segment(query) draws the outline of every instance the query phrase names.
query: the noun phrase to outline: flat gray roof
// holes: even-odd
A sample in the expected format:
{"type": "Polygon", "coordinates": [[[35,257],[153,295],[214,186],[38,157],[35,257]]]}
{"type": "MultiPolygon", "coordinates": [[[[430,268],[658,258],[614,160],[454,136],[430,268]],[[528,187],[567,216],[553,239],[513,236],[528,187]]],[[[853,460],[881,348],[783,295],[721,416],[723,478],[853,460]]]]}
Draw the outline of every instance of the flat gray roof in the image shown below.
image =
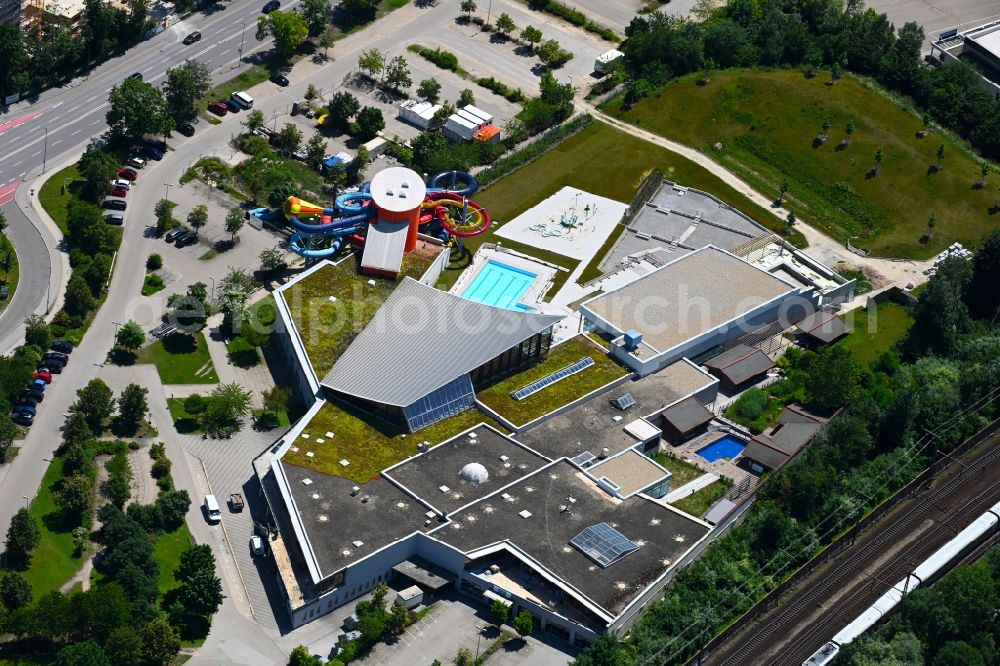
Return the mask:
{"type": "Polygon", "coordinates": [[[731,254],[713,246],[707,246],[678,259],[614,291],[598,296],[582,305],[581,309],[604,320],[623,333],[631,328],[643,332],[643,341],[662,353],[689,339],[734,320],[781,295],[794,291],[795,287],[731,254]]]}
{"type": "Polygon", "coordinates": [[[408,224],[404,222],[396,222],[380,221],[369,224],[361,261],[362,269],[366,268],[395,273],[400,272],[408,229],[408,224]]]}
{"type": "Polygon", "coordinates": [[[658,481],[668,476],[669,472],[661,467],[650,458],[632,449],[592,466],[587,470],[596,478],[606,477],[620,487],[620,495],[627,496],[645,490],[658,481]]]}
{"type": "Polygon", "coordinates": [[[693,395],[661,411],[662,418],[681,434],[687,433],[711,421],[714,415],[699,401],[693,395]]]}
{"type": "Polygon", "coordinates": [[[549,328],[563,317],[556,315],[545,315],[493,307],[438,290],[407,277],[397,287],[323,380],[322,384],[332,390],[378,403],[399,406],[409,405],[451,381],[469,372],[526,339],[549,328]]]}

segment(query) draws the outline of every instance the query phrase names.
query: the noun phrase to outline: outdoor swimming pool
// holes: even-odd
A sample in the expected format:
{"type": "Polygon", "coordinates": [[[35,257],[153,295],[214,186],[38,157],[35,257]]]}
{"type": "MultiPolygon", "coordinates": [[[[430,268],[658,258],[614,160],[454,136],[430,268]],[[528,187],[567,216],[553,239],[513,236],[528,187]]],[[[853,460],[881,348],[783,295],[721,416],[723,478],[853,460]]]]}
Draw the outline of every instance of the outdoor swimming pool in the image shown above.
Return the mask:
{"type": "Polygon", "coordinates": [[[537,274],[490,259],[480,269],[474,277],[472,281],[463,291],[461,297],[489,305],[509,309],[530,310],[531,308],[519,302],[522,296],[536,278],[537,274]]]}
{"type": "Polygon", "coordinates": [[[696,453],[709,462],[714,462],[720,459],[732,459],[741,454],[746,447],[746,442],[731,435],[726,435],[707,446],[697,450],[696,453]]]}

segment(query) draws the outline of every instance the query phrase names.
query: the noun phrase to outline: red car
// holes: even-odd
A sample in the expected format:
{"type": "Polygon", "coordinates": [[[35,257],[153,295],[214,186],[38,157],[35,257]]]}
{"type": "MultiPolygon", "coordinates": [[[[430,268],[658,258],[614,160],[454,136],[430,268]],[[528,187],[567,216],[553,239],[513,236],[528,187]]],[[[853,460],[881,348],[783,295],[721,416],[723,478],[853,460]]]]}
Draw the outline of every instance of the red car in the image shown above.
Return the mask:
{"type": "Polygon", "coordinates": [[[32,374],[32,379],[39,379],[43,380],[46,384],[50,384],[52,380],[52,374],[46,371],[37,371],[32,374]]]}
{"type": "Polygon", "coordinates": [[[114,187],[109,190],[110,195],[118,197],[126,197],[129,190],[125,188],[121,187],[114,187]]]}
{"type": "Polygon", "coordinates": [[[222,102],[215,102],[208,105],[208,110],[214,113],[219,116],[225,116],[228,112],[228,108],[226,104],[222,102]]]}
{"type": "Polygon", "coordinates": [[[136,170],[128,167],[121,167],[118,171],[118,175],[123,178],[132,181],[136,181],[138,177],[138,174],[136,170]]]}

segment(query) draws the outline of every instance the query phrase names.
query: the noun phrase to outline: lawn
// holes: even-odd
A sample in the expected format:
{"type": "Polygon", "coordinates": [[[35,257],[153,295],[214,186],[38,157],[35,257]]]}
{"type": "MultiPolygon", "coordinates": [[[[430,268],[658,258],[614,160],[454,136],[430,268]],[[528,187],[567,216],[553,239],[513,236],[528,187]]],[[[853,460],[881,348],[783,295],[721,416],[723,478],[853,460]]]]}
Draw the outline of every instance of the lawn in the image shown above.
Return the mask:
{"type": "Polygon", "coordinates": [[[158,587],[160,594],[164,596],[170,589],[180,586],[174,577],[174,571],[180,565],[180,554],[195,543],[185,523],[179,528],[172,532],[159,533],[154,541],[153,556],[159,566],[158,587]]]}
{"type": "MultiPolygon", "coordinates": [[[[781,224],[774,216],[698,165],[667,150],[622,132],[604,123],[593,122],[577,134],[567,139],[536,160],[505,177],[475,195],[475,199],[489,211],[494,221],[506,222],[555,193],[564,186],[570,186],[626,203],[630,202],[644,179],[656,167],[670,180],[711,193],[765,225],[777,229],[781,224]],[[599,164],[614,164],[614,169],[594,167],[599,164]]],[[[495,226],[489,233],[465,240],[465,246],[473,252],[484,242],[500,242],[506,247],[529,254],[571,270],[579,263],[575,260],[497,237],[495,226]]],[[[441,284],[452,286],[465,266],[464,262],[450,267],[442,274],[441,284]]],[[[559,285],[554,285],[549,294],[555,293],[559,285]]]]}
{"type": "Polygon", "coordinates": [[[248,69],[220,84],[210,89],[202,99],[207,109],[207,104],[222,99],[228,99],[234,92],[247,90],[267,80],[270,75],[269,70],[263,66],[254,64],[248,69]]]}
{"type": "Polygon", "coordinates": [[[726,493],[730,485],[721,480],[715,481],[701,489],[682,499],[672,503],[672,506],[693,516],[700,518],[708,511],[709,507],[726,493]]]}
{"type": "Polygon", "coordinates": [[[164,289],[166,286],[160,276],[156,274],[148,274],[145,277],[141,292],[142,296],[150,296],[164,289]]]}
{"type": "Polygon", "coordinates": [[[80,570],[83,560],[73,555],[74,549],[73,538],[71,533],[72,527],[64,525],[56,507],[53,488],[62,478],[62,458],[55,457],[47,469],[38,492],[31,503],[29,511],[37,520],[40,530],[40,541],[38,547],[33,551],[29,568],[22,573],[31,585],[35,599],[51,591],[57,590],[80,570]]]}
{"type": "Polygon", "coordinates": [[[193,336],[177,333],[172,334],[144,348],[139,352],[136,363],[145,364],[155,364],[162,384],[217,384],[219,381],[213,366],[203,332],[199,332],[193,336]]]}
{"type": "Polygon", "coordinates": [[[38,199],[43,208],[63,233],[67,233],[67,205],[84,180],[78,170],[75,163],[51,175],[42,186],[38,194],[38,199]]]}
{"type": "Polygon", "coordinates": [[[310,439],[298,438],[295,443],[298,451],[289,450],[283,458],[284,462],[333,476],[349,479],[357,483],[366,483],[386,468],[416,454],[418,444],[424,440],[436,445],[482,422],[487,423],[503,432],[507,432],[487,416],[475,409],[470,409],[408,435],[404,429],[376,418],[360,410],[343,404],[327,402],[323,405],[303,431],[310,439]],[[338,462],[344,458],[351,464],[345,468],[338,462]],[[311,459],[305,455],[309,450],[315,454],[311,459]],[[327,438],[326,432],[333,432],[335,437],[327,438]],[[323,443],[316,443],[317,438],[326,439],[323,443]]]}
{"type": "MultiPolygon", "coordinates": [[[[357,269],[359,254],[345,259],[338,264],[325,266],[282,292],[301,340],[318,377],[323,378],[353,339],[368,323],[396,286],[396,281],[359,275],[357,269]],[[368,279],[374,279],[375,285],[368,285],[368,279]],[[328,300],[332,296],[336,298],[335,303],[328,300]]],[[[414,252],[403,263],[403,272],[419,278],[429,263],[414,252]]]]}
{"type": "Polygon", "coordinates": [[[704,475],[706,472],[700,468],[694,465],[667,453],[657,453],[652,456],[652,459],[671,472],[672,476],[670,483],[670,487],[675,490],[689,482],[704,475]]]}
{"type": "Polygon", "coordinates": [[[250,368],[258,365],[261,359],[260,355],[256,347],[252,345],[242,337],[239,336],[229,341],[226,345],[229,357],[233,364],[241,368],[250,368]]]}
{"type": "MultiPolygon", "coordinates": [[[[777,423],[777,420],[784,408],[790,401],[773,395],[774,387],[778,387],[783,382],[780,382],[767,389],[750,388],[724,410],[725,417],[750,429],[753,433],[758,434],[777,423]]],[[[786,384],[789,380],[783,380],[786,384]]]]}
{"type": "Polygon", "coordinates": [[[857,362],[867,366],[876,360],[882,353],[891,349],[904,337],[914,321],[908,309],[902,305],[889,301],[878,304],[875,316],[871,316],[865,308],[858,308],[847,313],[845,319],[853,329],[851,333],[836,343],[850,352],[857,362]]]}
{"type": "Polygon", "coordinates": [[[5,235],[0,234],[0,261],[4,260],[8,253],[11,259],[11,266],[9,270],[5,272],[3,280],[0,284],[5,284],[8,288],[9,293],[7,299],[0,302],[0,313],[12,301],[19,281],[19,265],[16,253],[11,242],[5,235]]]}
{"type": "Polygon", "coordinates": [[[996,200],[996,176],[981,190],[974,187],[979,178],[979,166],[954,140],[933,131],[923,140],[916,136],[923,126],[920,117],[849,76],[829,87],[827,73],[808,80],[798,70],[779,71],[730,71],[713,73],[709,85],[699,85],[700,73],[677,80],[625,112],[616,99],[604,106],[617,117],[699,149],[731,169],[764,194],[778,199],[780,182],[787,179],[789,206],[800,218],[842,241],[857,236],[854,242],[880,256],[927,259],[955,241],[974,247],[997,223],[990,211],[996,200]],[[936,215],[937,225],[930,242],[922,242],[930,214],[936,215]],[[832,124],[825,144],[817,141],[824,115],[832,124]],[[881,172],[873,177],[874,155],[881,148],[884,156],[881,172]],[[945,152],[942,170],[935,170],[936,152],[943,143],[945,152]],[[855,128],[849,145],[843,142],[848,120],[855,128]],[[720,152],[713,147],[718,141],[724,146],[720,152]]]}
{"type": "Polygon", "coordinates": [[[478,392],[476,397],[482,402],[515,425],[523,425],[588,393],[630,373],[628,369],[624,367],[584,336],[576,336],[552,348],[545,359],[478,392]],[[569,376],[520,401],[511,398],[510,393],[526,386],[537,380],[578,361],[585,357],[594,359],[594,365],[578,373],[569,376]]]}
{"type": "Polygon", "coordinates": [[[176,431],[181,434],[187,434],[200,431],[200,425],[198,420],[198,416],[188,413],[184,407],[184,398],[168,398],[167,401],[169,411],[173,420],[173,424],[176,431]]]}

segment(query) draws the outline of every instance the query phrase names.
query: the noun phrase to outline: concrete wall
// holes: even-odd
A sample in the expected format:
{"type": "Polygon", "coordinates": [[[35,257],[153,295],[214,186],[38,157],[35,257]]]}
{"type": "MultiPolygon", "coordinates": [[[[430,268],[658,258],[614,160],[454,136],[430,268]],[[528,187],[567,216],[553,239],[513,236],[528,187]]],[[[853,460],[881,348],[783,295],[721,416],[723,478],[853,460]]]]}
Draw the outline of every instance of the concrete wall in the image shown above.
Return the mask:
{"type": "MultiPolygon", "coordinates": [[[[441,274],[449,262],[450,250],[446,247],[420,278],[419,282],[431,287],[435,286],[441,274]]],[[[426,241],[430,237],[421,237],[426,241]]]]}
{"type": "Polygon", "coordinates": [[[308,409],[315,401],[320,388],[311,367],[302,350],[298,335],[291,320],[287,306],[280,292],[275,294],[277,315],[269,343],[272,349],[278,353],[285,363],[295,396],[308,409]]]}

